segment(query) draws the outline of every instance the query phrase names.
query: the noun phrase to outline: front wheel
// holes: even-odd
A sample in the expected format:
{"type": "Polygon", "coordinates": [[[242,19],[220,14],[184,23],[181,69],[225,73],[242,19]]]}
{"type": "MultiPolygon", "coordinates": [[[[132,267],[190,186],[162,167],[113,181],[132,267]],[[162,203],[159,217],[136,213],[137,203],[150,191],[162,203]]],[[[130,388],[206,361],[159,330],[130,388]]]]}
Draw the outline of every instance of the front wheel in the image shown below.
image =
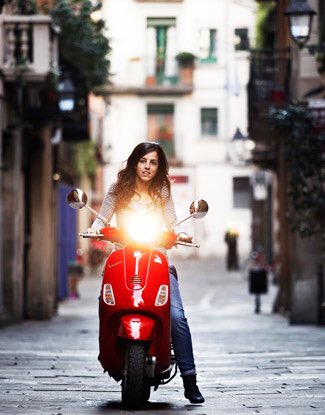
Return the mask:
{"type": "Polygon", "coordinates": [[[129,342],[126,347],[125,365],[123,373],[122,384],[122,405],[127,408],[136,408],[145,403],[150,398],[150,386],[147,379],[146,372],[146,348],[144,343],[140,342],[129,342]]]}

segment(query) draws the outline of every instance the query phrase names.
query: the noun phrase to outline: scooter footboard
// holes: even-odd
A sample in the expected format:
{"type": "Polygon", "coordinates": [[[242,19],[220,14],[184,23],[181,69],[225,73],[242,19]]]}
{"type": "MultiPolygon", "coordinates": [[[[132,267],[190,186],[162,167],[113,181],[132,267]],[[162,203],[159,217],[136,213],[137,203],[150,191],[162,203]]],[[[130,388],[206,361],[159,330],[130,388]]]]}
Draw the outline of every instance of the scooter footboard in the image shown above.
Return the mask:
{"type": "Polygon", "coordinates": [[[120,318],[120,323],[118,332],[118,336],[125,339],[134,340],[149,341],[154,339],[154,332],[156,323],[155,320],[147,316],[138,314],[129,314],[120,318]]]}

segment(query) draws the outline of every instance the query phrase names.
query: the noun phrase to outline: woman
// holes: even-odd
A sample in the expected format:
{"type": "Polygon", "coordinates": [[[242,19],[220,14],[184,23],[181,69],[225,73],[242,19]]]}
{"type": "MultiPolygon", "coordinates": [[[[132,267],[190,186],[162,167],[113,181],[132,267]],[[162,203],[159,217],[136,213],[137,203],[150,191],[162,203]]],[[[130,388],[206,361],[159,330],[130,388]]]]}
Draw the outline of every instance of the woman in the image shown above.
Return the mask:
{"type": "MultiPolygon", "coordinates": [[[[170,182],[168,176],[168,163],[165,154],[160,145],[154,142],[144,142],[136,146],[127,160],[126,167],[119,172],[116,183],[112,184],[106,195],[99,213],[110,221],[115,212],[118,227],[123,227],[132,213],[153,214],[159,221],[161,225],[171,228],[177,221],[174,205],[170,189],[170,182]]],[[[172,339],[176,360],[182,376],[185,391],[184,395],[192,403],[203,403],[204,399],[200,392],[196,383],[196,371],[193,353],[191,335],[187,321],[185,317],[175,269],[171,264],[170,269],[171,311],[172,339]]],[[[96,230],[101,228],[105,225],[98,217],[91,226],[96,230]]],[[[187,242],[191,242],[192,238],[183,233],[179,233],[178,239],[187,242]]]]}

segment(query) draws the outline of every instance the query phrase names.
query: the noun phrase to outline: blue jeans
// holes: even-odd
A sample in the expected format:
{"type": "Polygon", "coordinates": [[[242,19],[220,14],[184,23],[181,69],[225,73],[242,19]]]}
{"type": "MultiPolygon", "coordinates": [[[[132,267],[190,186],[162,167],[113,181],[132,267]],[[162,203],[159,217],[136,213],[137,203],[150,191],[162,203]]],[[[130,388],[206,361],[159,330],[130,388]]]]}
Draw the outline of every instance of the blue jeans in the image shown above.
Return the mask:
{"type": "Polygon", "coordinates": [[[172,340],[176,361],[181,373],[181,376],[190,375],[195,375],[196,371],[193,353],[192,342],[191,335],[187,320],[185,316],[181,297],[175,268],[171,265],[170,270],[170,288],[171,310],[171,322],[172,340]]]}

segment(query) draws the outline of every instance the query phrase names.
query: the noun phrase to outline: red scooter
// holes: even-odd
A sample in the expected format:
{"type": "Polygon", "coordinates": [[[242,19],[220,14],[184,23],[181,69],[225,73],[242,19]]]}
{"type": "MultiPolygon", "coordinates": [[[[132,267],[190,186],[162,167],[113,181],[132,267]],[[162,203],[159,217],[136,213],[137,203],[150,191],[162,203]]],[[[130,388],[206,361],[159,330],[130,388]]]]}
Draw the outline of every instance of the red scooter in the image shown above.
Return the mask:
{"type": "MultiPolygon", "coordinates": [[[[165,255],[158,248],[169,249],[177,245],[199,247],[195,244],[178,241],[176,234],[172,231],[155,234],[152,226],[145,228],[143,224],[134,227],[132,222],[126,230],[108,226],[100,230],[100,234],[88,231],[78,235],[89,238],[98,238],[114,243],[115,249],[108,257],[104,268],[99,307],[99,360],[104,370],[117,381],[122,380],[122,405],[128,408],[137,408],[149,399],[151,386],[156,390],[159,385],[168,383],[176,374],[177,369],[171,346],[170,302],[169,266],[165,255]]],[[[79,189],[74,189],[67,195],[70,207],[77,209],[84,207],[92,210],[87,204],[87,195],[79,189]]],[[[203,200],[197,200],[190,205],[190,216],[177,224],[192,217],[197,218],[205,217],[209,205],[203,200]]],[[[107,220],[96,213],[107,225],[107,220]]]]}

